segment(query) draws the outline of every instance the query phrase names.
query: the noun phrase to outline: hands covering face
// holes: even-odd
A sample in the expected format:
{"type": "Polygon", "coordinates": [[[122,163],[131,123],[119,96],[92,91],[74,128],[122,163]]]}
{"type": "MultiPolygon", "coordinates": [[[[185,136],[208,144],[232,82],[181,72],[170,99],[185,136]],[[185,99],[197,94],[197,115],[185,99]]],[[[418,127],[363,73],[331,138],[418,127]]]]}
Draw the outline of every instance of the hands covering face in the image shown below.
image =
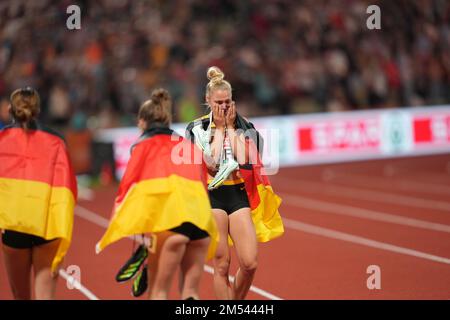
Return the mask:
{"type": "Polygon", "coordinates": [[[214,124],[215,124],[217,128],[224,128],[225,126],[228,128],[234,128],[235,126],[236,112],[235,102],[233,101],[228,105],[224,106],[214,103],[212,106],[213,118],[214,124]]]}

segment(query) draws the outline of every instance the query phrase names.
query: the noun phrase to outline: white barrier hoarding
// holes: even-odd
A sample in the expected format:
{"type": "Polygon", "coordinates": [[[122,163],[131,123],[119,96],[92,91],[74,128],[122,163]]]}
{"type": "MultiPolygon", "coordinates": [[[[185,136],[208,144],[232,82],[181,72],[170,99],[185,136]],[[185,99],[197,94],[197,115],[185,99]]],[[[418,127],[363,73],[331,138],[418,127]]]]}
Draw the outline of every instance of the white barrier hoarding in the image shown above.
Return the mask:
{"type": "MultiPolygon", "coordinates": [[[[389,157],[421,155],[437,153],[450,153],[450,106],[438,106],[436,107],[408,108],[302,115],[266,117],[249,119],[264,138],[264,151],[263,161],[268,168],[268,174],[275,174],[279,166],[287,166],[375,159],[389,157]]],[[[98,140],[112,142],[114,146],[117,174],[118,178],[122,176],[130,155],[130,147],[137,140],[139,133],[137,127],[101,130],[97,136],[98,140]]],[[[175,124],[171,127],[180,134],[184,135],[186,124],[175,124]]]]}
{"type": "MultiPolygon", "coordinates": [[[[105,142],[113,144],[116,172],[116,177],[120,179],[123,175],[125,171],[128,161],[130,157],[130,151],[131,147],[138,139],[141,133],[137,127],[127,128],[105,129],[98,131],[95,137],[97,141],[105,142]]],[[[179,134],[184,136],[186,125],[184,124],[174,124],[170,127],[179,134]]]]}
{"type": "Polygon", "coordinates": [[[269,127],[280,130],[279,153],[279,160],[280,166],[326,163],[360,160],[366,160],[391,157],[421,155],[437,153],[450,153],[450,106],[439,106],[437,107],[410,108],[333,113],[287,116],[252,119],[257,129],[269,127]]]}

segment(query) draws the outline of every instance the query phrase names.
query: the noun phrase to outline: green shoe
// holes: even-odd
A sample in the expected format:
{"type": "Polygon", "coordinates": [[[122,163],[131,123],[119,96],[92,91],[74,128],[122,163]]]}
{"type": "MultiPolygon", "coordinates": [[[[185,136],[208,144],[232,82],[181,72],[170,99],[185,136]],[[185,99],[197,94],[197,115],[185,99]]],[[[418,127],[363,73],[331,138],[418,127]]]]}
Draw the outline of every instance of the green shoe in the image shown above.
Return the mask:
{"type": "Polygon", "coordinates": [[[142,270],[138,273],[137,277],[134,279],[132,287],[132,293],[134,297],[138,297],[140,296],[147,290],[148,286],[148,275],[147,271],[148,271],[147,265],[145,265],[142,270]]]}
{"type": "Polygon", "coordinates": [[[217,188],[223,184],[223,183],[226,179],[232,172],[238,168],[239,164],[233,159],[231,159],[226,162],[222,163],[218,171],[213,180],[208,186],[208,190],[212,190],[217,188]]]}
{"type": "Polygon", "coordinates": [[[125,264],[119,271],[116,277],[116,282],[123,282],[133,278],[140,268],[144,262],[148,255],[147,249],[144,245],[140,245],[133,255],[125,264]]]}

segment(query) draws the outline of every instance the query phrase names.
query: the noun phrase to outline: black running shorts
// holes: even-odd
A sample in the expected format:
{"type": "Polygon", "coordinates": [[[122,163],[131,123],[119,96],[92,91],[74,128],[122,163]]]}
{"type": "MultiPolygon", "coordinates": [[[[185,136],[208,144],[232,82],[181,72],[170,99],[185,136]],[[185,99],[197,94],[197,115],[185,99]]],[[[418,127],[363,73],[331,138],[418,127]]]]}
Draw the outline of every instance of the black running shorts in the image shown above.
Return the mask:
{"type": "Polygon", "coordinates": [[[248,207],[249,209],[250,206],[244,183],[232,185],[223,185],[215,189],[208,192],[212,208],[224,210],[229,215],[240,209],[248,207]]]}
{"type": "Polygon", "coordinates": [[[205,231],[199,228],[195,225],[189,222],[186,222],[181,225],[177,227],[170,229],[170,231],[178,233],[184,235],[190,239],[191,241],[203,239],[209,237],[209,234],[205,231]]]}
{"type": "Polygon", "coordinates": [[[29,249],[35,246],[39,246],[50,242],[56,239],[49,240],[33,235],[14,231],[10,230],[4,230],[2,236],[2,240],[3,244],[9,247],[17,249],[29,249]]]}

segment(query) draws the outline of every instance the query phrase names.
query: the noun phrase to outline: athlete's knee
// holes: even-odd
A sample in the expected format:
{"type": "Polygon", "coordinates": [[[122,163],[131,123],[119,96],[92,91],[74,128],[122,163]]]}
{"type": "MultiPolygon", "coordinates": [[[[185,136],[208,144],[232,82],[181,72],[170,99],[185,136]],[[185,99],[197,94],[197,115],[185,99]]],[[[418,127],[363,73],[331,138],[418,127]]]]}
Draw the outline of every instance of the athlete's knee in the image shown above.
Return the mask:
{"type": "Polygon", "coordinates": [[[230,257],[227,255],[216,255],[216,256],[214,259],[215,272],[222,276],[228,276],[228,274],[230,266],[230,257]]]}
{"type": "Polygon", "coordinates": [[[258,264],[257,259],[255,258],[245,258],[247,259],[243,259],[240,264],[240,267],[242,271],[248,274],[254,274],[256,271],[258,264]]]}

